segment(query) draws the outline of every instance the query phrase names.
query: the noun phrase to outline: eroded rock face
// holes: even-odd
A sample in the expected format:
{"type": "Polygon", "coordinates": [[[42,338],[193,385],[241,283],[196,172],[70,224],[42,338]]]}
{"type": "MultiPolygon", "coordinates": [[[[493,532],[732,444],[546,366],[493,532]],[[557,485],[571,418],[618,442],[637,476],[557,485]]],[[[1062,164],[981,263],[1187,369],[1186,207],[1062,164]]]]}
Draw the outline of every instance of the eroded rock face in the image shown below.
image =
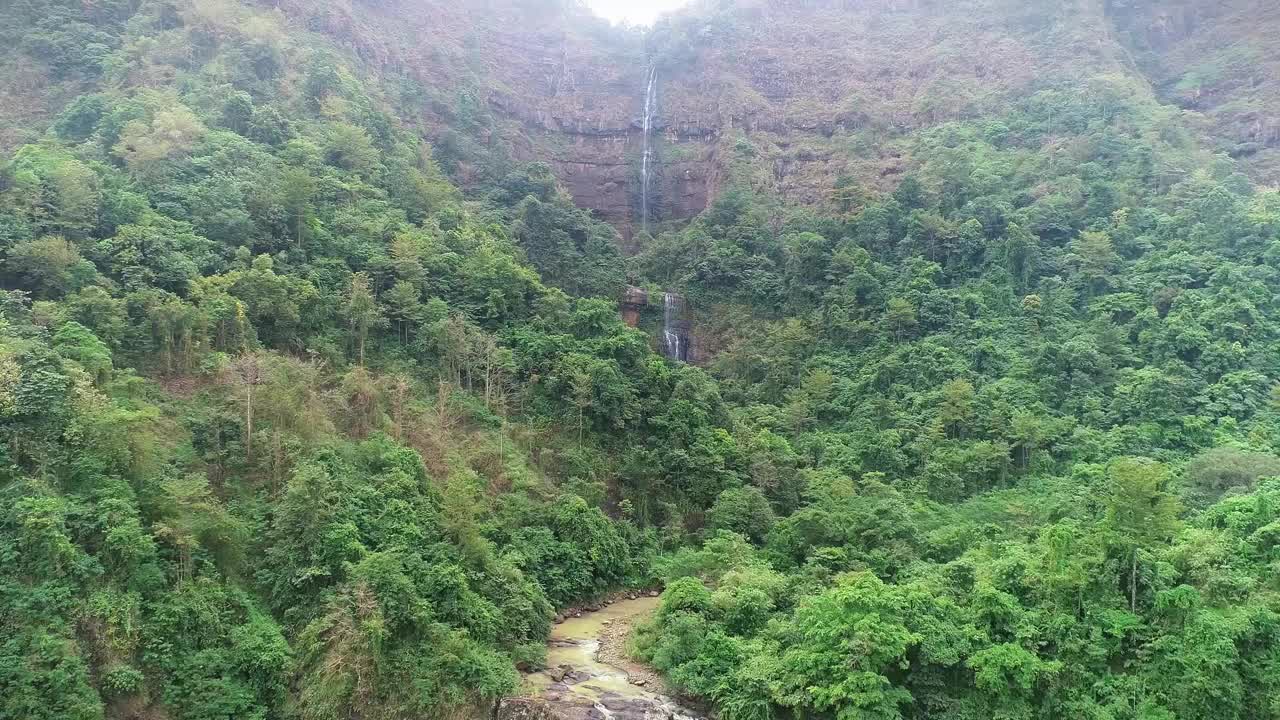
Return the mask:
{"type": "MultiPolygon", "coordinates": [[[[701,213],[724,185],[732,167],[751,166],[752,183],[802,204],[826,203],[836,177],[852,170],[878,184],[893,185],[904,161],[891,152],[851,159],[846,138],[867,126],[893,127],[946,120],[965,110],[960,103],[921,113],[917,97],[902,91],[924,85],[943,68],[919,69],[932,60],[926,50],[938,42],[923,29],[947,26],[926,3],[902,0],[892,2],[745,0],[715,20],[688,13],[646,35],[609,26],[573,4],[524,0],[364,0],[359,24],[354,17],[306,18],[307,25],[328,28],[368,56],[410,74],[437,94],[424,110],[425,130],[478,137],[518,161],[546,161],[578,202],[618,228],[629,251],[640,241],[641,157],[646,138],[644,105],[651,70],[655,91],[648,138],[653,151],[648,195],[651,221],[681,220],[701,213]],[[394,38],[417,37],[418,47],[401,47],[394,38]],[[488,116],[471,122],[471,113],[488,116]]],[[[972,75],[981,85],[1021,89],[1036,74],[1023,49],[993,29],[988,47],[1011,57],[1000,80],[980,69],[945,66],[947,77],[972,75]]],[[[277,0],[288,13],[291,0],[277,0]]]]}
{"type": "MultiPolygon", "coordinates": [[[[627,244],[640,227],[640,160],[644,143],[644,103],[651,62],[641,32],[614,28],[575,4],[525,0],[362,0],[360,10],[325,9],[296,0],[276,0],[277,7],[310,27],[319,28],[356,47],[361,55],[409,75],[436,92],[423,111],[424,130],[433,140],[452,132],[473,138],[515,161],[544,161],[552,167],[578,205],[592,210],[616,227],[627,244]],[[416,38],[416,46],[403,42],[406,37],[416,38]]],[[[649,136],[657,157],[650,188],[655,204],[650,219],[688,218],[700,212],[713,194],[718,176],[712,168],[717,132],[704,126],[689,134],[689,122],[677,122],[661,111],[663,77],[658,76],[657,109],[649,136]],[[683,147],[669,165],[664,160],[664,147],[675,142],[683,147]]],[[[464,180],[475,172],[473,168],[460,168],[455,174],[464,180]]]]}
{"type": "Polygon", "coordinates": [[[1219,0],[1209,3],[1186,0],[1144,0],[1108,5],[1120,41],[1126,44],[1161,98],[1195,112],[1196,123],[1214,139],[1217,148],[1240,160],[1241,167],[1262,184],[1280,183],[1280,46],[1257,40],[1275,32],[1264,28],[1266,21],[1280,16],[1260,13],[1261,5],[1253,0],[1219,0]],[[1206,67],[1216,68],[1213,72],[1203,72],[1206,67]]]}
{"type": "MultiPolygon", "coordinates": [[[[573,2],[546,0],[367,0],[322,4],[300,0],[271,0],[297,23],[334,36],[375,65],[406,74],[425,88],[420,127],[445,157],[451,142],[468,145],[453,173],[464,182],[498,174],[513,161],[547,161],[577,202],[618,228],[626,250],[639,244],[645,102],[651,69],[656,83],[648,136],[653,151],[649,191],[651,221],[681,220],[700,213],[732,177],[797,205],[837,207],[832,191],[841,177],[867,193],[890,192],[916,161],[909,138],[915,131],[959,120],[999,116],[1038,88],[1096,78],[1142,78],[1120,39],[1112,2],[1084,0],[1070,13],[1046,14],[1040,4],[977,0],[964,7],[932,0],[737,0],[711,10],[697,3],[646,33],[612,27],[573,2]]],[[[1235,17],[1257,0],[1225,0],[1219,15],[1164,11],[1129,22],[1157,53],[1196,51],[1217,16],[1235,17]]],[[[1222,126],[1237,129],[1238,152],[1262,156],[1280,137],[1274,112],[1221,113],[1222,126]]],[[[1170,0],[1176,6],[1205,6],[1192,0],[1170,0]]],[[[1135,5],[1162,7],[1156,0],[1143,0],[1135,5]]],[[[1222,89],[1223,102],[1236,96],[1222,89]]]]}
{"type": "Polygon", "coordinates": [[[630,327],[637,327],[639,322],[640,314],[648,304],[648,292],[643,288],[628,285],[620,301],[620,310],[623,321],[630,327]]]}
{"type": "MultiPolygon", "coordinates": [[[[547,161],[580,207],[588,208],[619,229],[630,250],[636,249],[632,240],[641,229],[641,191],[640,160],[644,147],[643,106],[649,61],[642,53],[602,60],[578,59],[585,66],[566,71],[575,76],[610,75],[610,81],[574,82],[570,88],[543,88],[543,92],[520,98],[509,96],[491,98],[490,107],[518,121],[529,142],[517,144],[518,159],[547,161]],[[569,108],[557,113],[545,108],[561,104],[569,108]],[[596,61],[605,63],[600,66],[589,66],[596,61]]],[[[716,191],[719,176],[715,168],[717,131],[703,128],[693,135],[681,135],[662,111],[663,77],[657,74],[656,108],[648,137],[652,152],[649,193],[650,222],[692,217],[702,211],[716,191]]]]}

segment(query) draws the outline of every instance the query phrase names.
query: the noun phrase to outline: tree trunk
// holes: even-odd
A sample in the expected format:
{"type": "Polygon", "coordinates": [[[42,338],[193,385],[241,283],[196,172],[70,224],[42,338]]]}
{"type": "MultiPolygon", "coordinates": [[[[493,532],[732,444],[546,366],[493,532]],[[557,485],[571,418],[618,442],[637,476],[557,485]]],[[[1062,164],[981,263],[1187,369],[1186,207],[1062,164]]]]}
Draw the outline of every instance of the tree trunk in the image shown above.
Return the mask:
{"type": "Polygon", "coordinates": [[[1138,559],[1137,561],[1138,550],[1135,548],[1132,555],[1130,587],[1131,612],[1136,612],[1136,599],[1137,573],[1138,559]]]}
{"type": "Polygon", "coordinates": [[[392,391],[393,417],[393,423],[394,437],[398,442],[403,440],[403,428],[404,408],[408,386],[403,377],[397,379],[392,391]]]}
{"type": "Polygon", "coordinates": [[[246,419],[246,435],[245,439],[246,447],[246,456],[248,461],[252,463],[253,455],[252,445],[253,423],[253,383],[251,380],[246,382],[246,407],[245,411],[246,419]]]}
{"type": "MultiPolygon", "coordinates": [[[[278,488],[282,479],[283,473],[283,461],[284,455],[283,451],[281,433],[279,429],[273,427],[273,456],[272,460],[273,468],[273,478],[275,487],[278,488]]],[[[273,422],[273,426],[277,424],[273,422]]]]}

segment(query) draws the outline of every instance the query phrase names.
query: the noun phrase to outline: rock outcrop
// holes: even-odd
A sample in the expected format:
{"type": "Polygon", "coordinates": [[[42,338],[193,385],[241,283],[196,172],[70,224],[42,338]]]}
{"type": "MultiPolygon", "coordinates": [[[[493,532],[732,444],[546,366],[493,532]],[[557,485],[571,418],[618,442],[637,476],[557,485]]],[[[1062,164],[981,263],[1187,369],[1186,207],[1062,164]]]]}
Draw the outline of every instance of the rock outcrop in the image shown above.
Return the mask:
{"type": "Polygon", "coordinates": [[[493,713],[493,720],[694,720],[697,716],[674,704],[659,702],[643,698],[628,697],[606,692],[597,703],[553,701],[536,698],[506,698],[498,702],[493,713]]]}
{"type": "Polygon", "coordinates": [[[627,286],[619,303],[622,320],[629,326],[633,328],[638,326],[641,313],[648,304],[648,292],[643,288],[632,286],[627,286]]]}
{"type": "Polygon", "coordinates": [[[1271,40],[1280,21],[1280,5],[1252,0],[1219,0],[1211,3],[1194,0],[1113,3],[1111,16],[1119,38],[1131,51],[1135,61],[1163,99],[1195,113],[1189,117],[1207,135],[1213,148],[1236,158],[1255,179],[1265,184],[1280,184],[1280,46],[1271,40]]]}

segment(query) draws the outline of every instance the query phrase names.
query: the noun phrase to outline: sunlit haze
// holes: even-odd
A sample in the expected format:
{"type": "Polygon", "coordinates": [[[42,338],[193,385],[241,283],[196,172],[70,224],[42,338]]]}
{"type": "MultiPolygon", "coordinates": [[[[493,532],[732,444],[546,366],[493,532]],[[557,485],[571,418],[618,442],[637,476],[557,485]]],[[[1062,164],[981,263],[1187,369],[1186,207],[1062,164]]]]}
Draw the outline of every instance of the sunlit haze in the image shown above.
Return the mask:
{"type": "Polygon", "coordinates": [[[635,25],[650,25],[662,14],[682,7],[688,4],[688,0],[588,0],[588,4],[595,13],[615,23],[625,23],[635,25]]]}

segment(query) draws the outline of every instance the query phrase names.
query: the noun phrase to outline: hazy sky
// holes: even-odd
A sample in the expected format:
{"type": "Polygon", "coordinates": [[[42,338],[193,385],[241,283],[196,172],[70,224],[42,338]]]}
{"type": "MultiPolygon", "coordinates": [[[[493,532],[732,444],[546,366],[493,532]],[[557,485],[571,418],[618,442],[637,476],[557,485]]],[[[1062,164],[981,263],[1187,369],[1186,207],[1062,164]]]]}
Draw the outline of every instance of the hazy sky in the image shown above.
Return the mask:
{"type": "Polygon", "coordinates": [[[587,0],[587,3],[595,13],[616,23],[624,21],[636,25],[648,25],[661,14],[681,7],[687,4],[688,0],[587,0]]]}

